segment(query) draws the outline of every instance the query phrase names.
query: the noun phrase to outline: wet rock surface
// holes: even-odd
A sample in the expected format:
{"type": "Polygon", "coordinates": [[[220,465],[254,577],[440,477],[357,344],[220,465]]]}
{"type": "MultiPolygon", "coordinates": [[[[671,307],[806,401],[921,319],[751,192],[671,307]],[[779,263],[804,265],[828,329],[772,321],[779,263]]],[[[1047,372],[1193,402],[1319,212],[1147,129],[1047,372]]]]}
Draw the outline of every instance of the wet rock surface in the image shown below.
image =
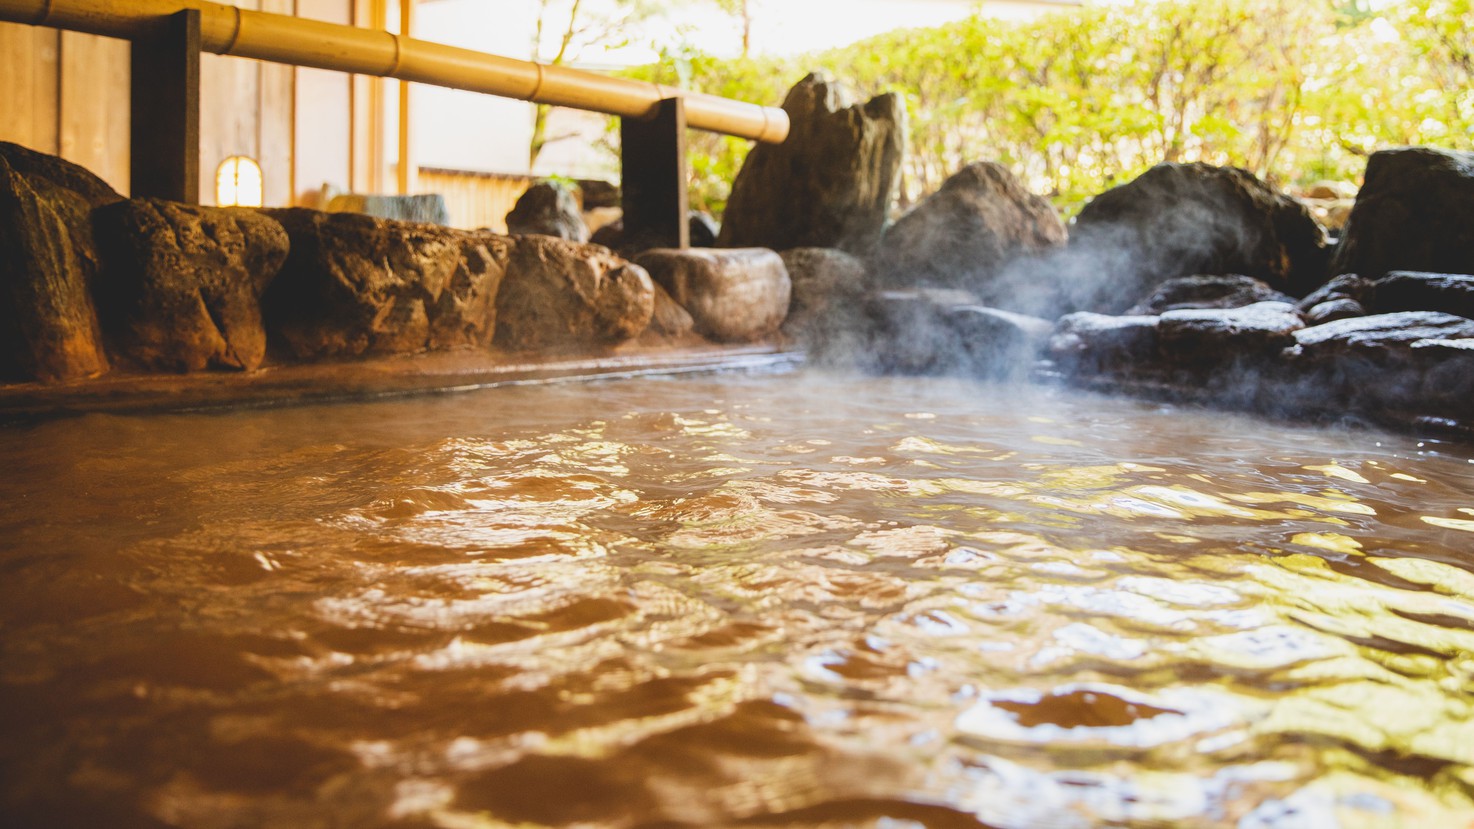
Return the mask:
{"type": "Polygon", "coordinates": [[[588,242],[591,236],[582,216],[577,198],[571,188],[557,181],[541,181],[534,184],[519,198],[511,212],[506,215],[507,232],[512,235],[545,235],[576,242],[588,242]]]}
{"type": "Polygon", "coordinates": [[[1240,308],[1175,310],[1165,312],[1159,316],[1158,329],[1159,349],[1165,358],[1174,364],[1213,365],[1243,360],[1273,357],[1277,352],[1294,344],[1294,333],[1305,326],[1292,305],[1282,302],[1262,302],[1240,308]]]}
{"type": "Polygon", "coordinates": [[[107,263],[99,293],[105,327],[123,355],[132,363],[147,370],[196,371],[209,367],[250,370],[259,367],[266,353],[266,337],[259,300],[287,257],[289,240],[281,224],[251,209],[190,206],[156,199],[122,201],[94,213],[98,241],[107,263]]]}
{"type": "Polygon", "coordinates": [[[635,260],[678,304],[689,312],[699,333],[718,342],[735,343],[756,341],[774,334],[787,316],[791,297],[791,282],[783,261],[776,252],[762,248],[740,249],[655,249],[641,254],[635,260]]]}
{"type": "Polygon", "coordinates": [[[436,306],[461,262],[463,233],[447,229],[346,213],[328,213],[302,208],[263,211],[282,225],[290,238],[290,254],[262,301],[268,329],[292,359],[305,360],[381,354],[412,353],[428,348],[430,333],[430,308],[436,306]]]}
{"type": "Polygon", "coordinates": [[[937,192],[927,197],[885,230],[872,263],[879,285],[893,290],[923,285],[962,288],[989,302],[1005,301],[1023,286],[997,283],[1017,261],[1064,245],[1068,236],[1054,208],[1047,200],[1031,193],[1002,165],[990,162],[972,163],[947,179],[937,192]]]}
{"type": "Polygon", "coordinates": [[[561,350],[615,345],[640,335],[650,323],[656,298],[652,281],[643,268],[618,257],[602,246],[572,243],[543,236],[528,236],[515,239],[497,301],[496,345],[513,350],[561,350]]]}
{"type": "Polygon", "coordinates": [[[1373,310],[1379,313],[1406,311],[1437,311],[1474,319],[1474,275],[1466,275],[1395,271],[1375,282],[1372,304],[1373,310]]]}
{"type": "Polygon", "coordinates": [[[1355,273],[1373,280],[1395,270],[1474,274],[1474,153],[1418,147],[1374,152],[1332,264],[1333,274],[1355,273]]]}
{"type": "Polygon", "coordinates": [[[1252,277],[1292,296],[1302,296],[1324,282],[1328,255],[1325,233],[1305,205],[1270,188],[1245,170],[1197,163],[1183,164],[1163,163],[1133,181],[1103,193],[1085,206],[1072,227],[1068,252],[1052,259],[1062,307],[1115,313],[1129,306],[1130,298],[1146,293],[1165,280],[1197,274],[1238,274],[1252,277]]]}
{"type": "Polygon", "coordinates": [[[1295,300],[1257,279],[1240,275],[1224,275],[1218,276],[1196,275],[1169,280],[1161,284],[1151,295],[1124,313],[1128,315],[1155,315],[1169,311],[1191,309],[1232,309],[1263,302],[1285,302],[1294,304],[1295,300]]]}
{"type": "Polygon", "coordinates": [[[904,152],[905,108],[899,95],[883,94],[863,104],[854,103],[849,93],[826,76],[810,74],[789,91],[783,105],[792,123],[788,139],[779,145],[759,144],[752,149],[734,182],[717,243],[720,247],[740,248],[759,247],[781,250],[798,247],[831,247],[866,256],[878,240],[897,190],[904,152]]]}
{"type": "Polygon", "coordinates": [[[10,164],[11,153],[0,153],[0,350],[0,379],[15,381],[36,380],[54,382],[95,376],[110,370],[91,290],[99,266],[88,215],[92,204],[84,195],[56,184],[50,175],[28,175],[10,164]]]}

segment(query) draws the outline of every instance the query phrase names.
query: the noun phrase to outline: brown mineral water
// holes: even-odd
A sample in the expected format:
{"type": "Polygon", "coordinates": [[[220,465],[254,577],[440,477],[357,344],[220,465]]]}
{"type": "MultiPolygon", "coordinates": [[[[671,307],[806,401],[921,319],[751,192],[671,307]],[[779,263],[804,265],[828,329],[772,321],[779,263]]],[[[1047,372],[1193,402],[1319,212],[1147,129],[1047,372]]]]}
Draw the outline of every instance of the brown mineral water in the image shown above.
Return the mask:
{"type": "Polygon", "coordinates": [[[210,414],[80,417],[0,429],[0,824],[19,827],[988,826],[1457,827],[1474,823],[1474,475],[1470,448],[1366,431],[1293,429],[1261,420],[1093,397],[938,380],[840,378],[797,373],[521,387],[411,400],[210,414]]]}

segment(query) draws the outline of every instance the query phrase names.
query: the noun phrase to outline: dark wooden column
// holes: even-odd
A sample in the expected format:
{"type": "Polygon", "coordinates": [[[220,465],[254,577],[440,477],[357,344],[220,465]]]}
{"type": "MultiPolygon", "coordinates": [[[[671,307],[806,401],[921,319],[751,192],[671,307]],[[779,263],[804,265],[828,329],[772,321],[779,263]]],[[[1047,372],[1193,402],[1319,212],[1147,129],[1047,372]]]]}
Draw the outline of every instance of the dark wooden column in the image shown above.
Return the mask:
{"type": "Polygon", "coordinates": [[[688,248],[689,241],[686,148],[686,123],[683,99],[670,97],[659,102],[655,117],[644,120],[621,118],[621,186],[625,240],[662,247],[688,248]]]}
{"type": "Polygon", "coordinates": [[[200,202],[200,12],[189,8],[159,20],[154,31],[131,42],[131,196],[136,197],[156,197],[192,204],[200,202]]]}

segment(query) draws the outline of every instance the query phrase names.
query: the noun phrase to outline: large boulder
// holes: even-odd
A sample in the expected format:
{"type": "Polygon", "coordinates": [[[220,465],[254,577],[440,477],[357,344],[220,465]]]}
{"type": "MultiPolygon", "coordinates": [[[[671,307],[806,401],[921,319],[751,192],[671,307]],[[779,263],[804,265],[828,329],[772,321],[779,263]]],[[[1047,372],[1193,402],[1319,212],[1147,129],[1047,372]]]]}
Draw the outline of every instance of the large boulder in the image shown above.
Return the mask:
{"type": "Polygon", "coordinates": [[[428,307],[429,331],[427,346],[429,350],[447,350],[459,348],[483,348],[492,344],[497,322],[497,300],[514,242],[511,238],[486,232],[464,234],[461,240],[461,255],[454,271],[438,299],[428,307]]]}
{"type": "Polygon", "coordinates": [[[430,315],[461,264],[465,233],[431,225],[395,221],[351,213],[327,213],[298,207],[263,211],[282,224],[290,238],[290,254],[262,300],[268,331],[285,347],[290,357],[303,360],[417,352],[428,348],[431,326],[430,315]]]}
{"type": "Polygon", "coordinates": [[[698,333],[719,342],[753,342],[772,335],[787,317],[791,296],[791,283],[782,259],[775,251],[761,248],[741,249],[653,249],[642,254],[634,260],[692,316],[698,333]]]}
{"type": "Polygon", "coordinates": [[[1054,276],[1058,281],[1062,304],[1083,310],[1118,311],[1165,280],[1197,274],[1239,274],[1254,277],[1291,296],[1303,296],[1324,282],[1327,253],[1325,232],[1303,204],[1274,190],[1245,170],[1197,163],[1157,165],[1133,181],[1105,192],[1085,206],[1072,228],[1068,254],[1055,260],[1054,276]]]}
{"type": "Polygon", "coordinates": [[[1474,273],[1474,153],[1426,148],[1408,148],[1376,152],[1369,161],[1363,183],[1330,269],[1336,274],[1354,273],[1374,280],[1394,270],[1422,271],[1461,274],[1474,273]]]}
{"type": "Polygon", "coordinates": [[[1474,275],[1468,275],[1399,271],[1394,271],[1375,282],[1371,310],[1377,313],[1389,313],[1403,311],[1437,311],[1474,319],[1474,275]]]}
{"type": "Polygon", "coordinates": [[[904,104],[898,94],[883,94],[862,105],[852,102],[849,93],[823,75],[810,74],[790,91],[783,105],[791,121],[790,135],[782,145],[759,144],[752,149],[734,182],[717,243],[721,247],[765,247],[780,251],[796,247],[832,247],[867,256],[877,242],[897,190],[905,147],[904,104]]]}
{"type": "Polygon", "coordinates": [[[1241,275],[1196,275],[1169,280],[1163,283],[1149,296],[1124,313],[1131,315],[1153,315],[1175,310],[1200,309],[1228,309],[1239,308],[1261,302],[1286,302],[1294,304],[1295,300],[1256,279],[1241,275]]]}
{"type": "Polygon", "coordinates": [[[841,250],[829,248],[793,248],[780,254],[790,279],[791,293],[788,315],[782,326],[784,332],[795,335],[806,334],[818,319],[832,319],[844,310],[854,308],[868,287],[868,273],[864,261],[841,250]]]}
{"type": "Polygon", "coordinates": [[[1295,399],[1302,408],[1319,411],[1350,411],[1377,415],[1396,414],[1400,421],[1427,415],[1445,416],[1467,422],[1474,421],[1474,399],[1465,392],[1474,391],[1468,371],[1473,368],[1474,320],[1435,312],[1399,312],[1342,320],[1303,329],[1295,333],[1295,345],[1284,352],[1293,382],[1277,396],[1281,399],[1295,399]]]}
{"type": "Polygon", "coordinates": [[[136,365],[147,370],[196,371],[209,367],[250,370],[259,367],[267,350],[259,300],[287,257],[289,240],[280,223],[251,209],[191,206],[152,198],[126,201],[97,210],[93,218],[106,267],[98,292],[105,327],[122,354],[136,365]]]}
{"type": "Polygon", "coordinates": [[[551,236],[580,243],[589,241],[590,235],[581,213],[577,197],[571,188],[556,180],[544,180],[533,184],[518,200],[506,217],[508,233],[512,235],[524,235],[533,234],[551,236]]]}
{"type": "Polygon", "coordinates": [[[515,240],[497,302],[498,317],[495,344],[513,350],[556,350],[615,345],[639,335],[649,325],[654,309],[654,285],[644,269],[620,258],[601,246],[573,243],[544,236],[524,236],[515,240]]]}
{"type": "Polygon", "coordinates": [[[880,285],[891,289],[928,285],[965,288],[986,302],[1008,304],[1009,297],[1025,287],[999,280],[1019,259],[1032,257],[1065,244],[1068,234],[1050,202],[1029,192],[1008,169],[997,163],[981,162],[968,165],[945,181],[939,189],[885,230],[872,265],[880,285]]]}
{"type": "Polygon", "coordinates": [[[97,272],[97,258],[88,215],[92,206],[86,197],[56,184],[46,176],[25,174],[10,163],[10,153],[0,153],[0,380],[62,381],[98,375],[110,369],[90,288],[97,272]]]}

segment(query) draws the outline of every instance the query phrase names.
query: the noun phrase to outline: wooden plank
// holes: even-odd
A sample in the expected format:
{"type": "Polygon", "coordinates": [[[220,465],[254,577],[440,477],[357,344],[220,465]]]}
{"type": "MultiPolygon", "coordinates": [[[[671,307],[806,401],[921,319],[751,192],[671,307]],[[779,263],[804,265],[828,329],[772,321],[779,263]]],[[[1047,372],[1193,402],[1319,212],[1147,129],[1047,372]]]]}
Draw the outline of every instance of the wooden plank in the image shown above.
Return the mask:
{"type": "Polygon", "coordinates": [[[0,27],[0,79],[5,79],[6,87],[0,97],[0,140],[15,142],[36,150],[55,154],[58,150],[58,93],[59,75],[58,52],[59,36],[56,30],[4,22],[0,27]]]}
{"type": "Polygon", "coordinates": [[[133,151],[130,164],[133,197],[157,197],[185,203],[200,202],[200,72],[201,54],[200,11],[188,8],[159,21],[154,32],[136,39],[131,50],[131,131],[133,151]]]}
{"type": "Polygon", "coordinates": [[[60,32],[60,108],[59,153],[62,157],[88,168],[120,192],[128,194],[130,186],[130,44],[125,41],[74,32],[60,32]]]}

